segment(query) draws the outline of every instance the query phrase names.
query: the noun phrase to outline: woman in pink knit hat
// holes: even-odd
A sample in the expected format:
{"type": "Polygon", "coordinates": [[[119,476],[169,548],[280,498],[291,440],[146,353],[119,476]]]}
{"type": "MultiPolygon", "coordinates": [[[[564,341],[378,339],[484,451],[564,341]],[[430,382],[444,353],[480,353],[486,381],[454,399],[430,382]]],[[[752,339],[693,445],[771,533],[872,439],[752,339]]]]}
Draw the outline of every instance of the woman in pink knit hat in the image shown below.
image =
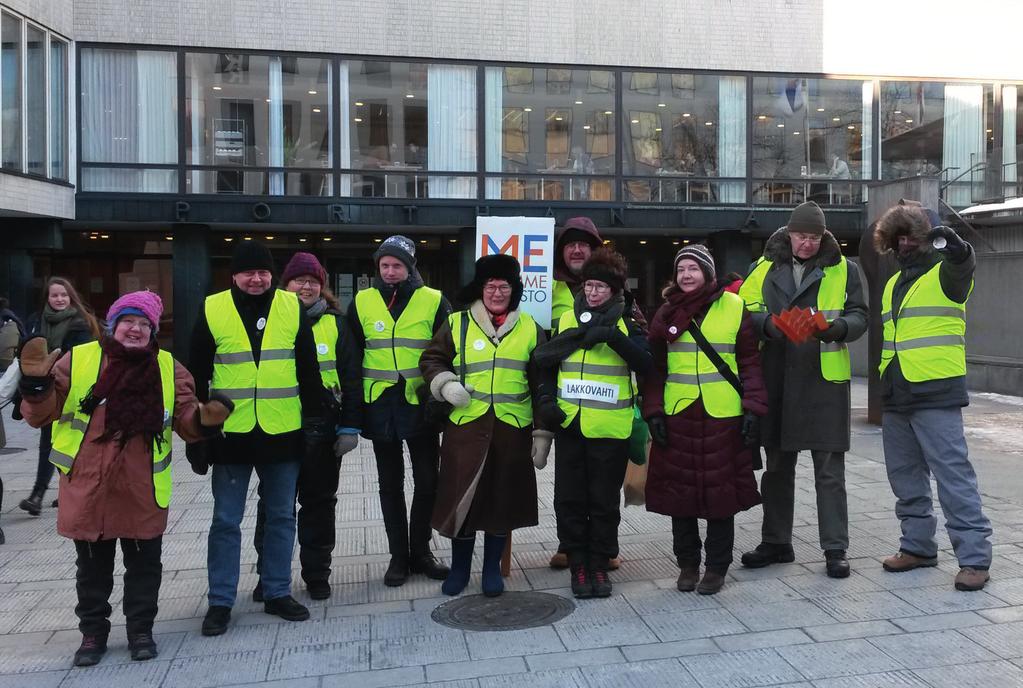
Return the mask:
{"type": "Polygon", "coordinates": [[[228,400],[215,398],[205,405],[197,402],[192,375],[168,353],[160,350],[156,337],[163,308],[159,295],[149,292],[133,292],[118,298],[107,313],[107,326],[99,341],[77,345],[67,352],[48,352],[46,339],[38,336],[25,343],[20,357],[22,414],[34,428],[53,423],[51,461],[60,471],[57,529],[60,534],[74,540],[77,553],[77,608],[83,640],[73,659],[76,666],[96,665],[106,651],[116,546],[119,538],[125,567],[123,604],[129,648],[133,660],[149,660],[158,654],[152,634],[161,579],[161,548],[171,490],[171,453],[172,429],[187,441],[199,441],[222,426],[234,405],[228,400]]]}

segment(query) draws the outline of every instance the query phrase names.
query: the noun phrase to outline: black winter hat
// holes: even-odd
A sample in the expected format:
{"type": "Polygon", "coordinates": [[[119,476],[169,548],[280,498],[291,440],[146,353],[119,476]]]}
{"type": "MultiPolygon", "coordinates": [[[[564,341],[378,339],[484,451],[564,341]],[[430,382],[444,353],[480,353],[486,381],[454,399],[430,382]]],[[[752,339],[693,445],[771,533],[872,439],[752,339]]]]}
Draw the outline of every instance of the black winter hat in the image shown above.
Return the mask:
{"type": "Polygon", "coordinates": [[[615,293],[619,293],[624,290],[628,273],[627,261],[619,252],[606,248],[599,248],[583,266],[580,275],[581,281],[596,280],[604,282],[610,286],[615,293]]]}
{"type": "Polygon", "coordinates": [[[822,235],[826,229],[825,217],[821,208],[814,201],[808,201],[801,204],[794,209],[791,214],[787,224],[787,228],[789,232],[798,232],[808,234],[822,235]]]}
{"type": "Polygon", "coordinates": [[[523,292],[524,287],[521,277],[520,265],[516,258],[507,254],[492,254],[478,259],[475,264],[475,272],[473,280],[460,291],[456,299],[458,303],[465,307],[469,306],[475,301],[482,298],[484,286],[488,280],[493,279],[506,280],[512,288],[512,293],[509,305],[509,310],[514,310],[518,308],[523,292]]]}
{"type": "Polygon", "coordinates": [[[415,242],[407,237],[400,235],[393,235],[384,240],[373,255],[374,262],[378,265],[381,257],[388,256],[394,257],[403,262],[408,269],[410,274],[414,271],[416,265],[415,248],[415,242]]]}
{"type": "Polygon", "coordinates": [[[231,275],[250,270],[267,270],[271,273],[275,271],[273,258],[268,248],[263,244],[257,241],[242,241],[237,244],[232,255],[231,270],[231,275]]]}

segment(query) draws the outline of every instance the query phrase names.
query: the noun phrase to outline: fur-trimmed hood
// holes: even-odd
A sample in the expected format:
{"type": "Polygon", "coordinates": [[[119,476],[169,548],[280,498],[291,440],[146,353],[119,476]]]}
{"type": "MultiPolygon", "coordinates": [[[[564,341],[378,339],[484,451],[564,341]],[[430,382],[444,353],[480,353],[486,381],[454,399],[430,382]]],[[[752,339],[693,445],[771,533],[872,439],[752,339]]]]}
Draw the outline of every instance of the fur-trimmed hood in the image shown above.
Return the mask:
{"type": "MultiPolygon", "coordinates": [[[[776,265],[789,264],[793,258],[789,236],[788,228],[784,226],[774,232],[765,244],[764,257],[771,261],[776,265]]],[[[809,270],[816,267],[824,268],[839,264],[842,255],[840,246],[831,232],[826,229],[823,233],[820,249],[816,255],[804,262],[809,270]]]]}
{"type": "Polygon", "coordinates": [[[886,211],[878,221],[875,227],[873,237],[875,249],[881,254],[891,251],[898,252],[897,242],[900,235],[907,234],[917,240],[920,244],[919,252],[924,253],[931,250],[931,245],[927,238],[933,223],[926,209],[919,205],[901,204],[893,207],[886,211]]]}

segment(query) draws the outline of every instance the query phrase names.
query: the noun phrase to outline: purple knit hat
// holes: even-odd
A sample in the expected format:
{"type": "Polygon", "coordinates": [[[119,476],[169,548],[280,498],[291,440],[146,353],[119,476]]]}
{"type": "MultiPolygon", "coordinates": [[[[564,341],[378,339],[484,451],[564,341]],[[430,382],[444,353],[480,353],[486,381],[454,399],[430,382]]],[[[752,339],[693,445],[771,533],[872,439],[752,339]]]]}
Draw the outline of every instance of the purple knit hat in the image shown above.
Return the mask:
{"type": "Polygon", "coordinates": [[[154,333],[158,332],[160,319],[163,311],[162,300],[158,294],[148,291],[137,291],[125,294],[120,297],[110,306],[106,316],[108,331],[112,331],[115,327],[118,319],[125,315],[139,315],[148,319],[152,325],[154,333]]]}
{"type": "Polygon", "coordinates": [[[294,278],[303,275],[311,275],[315,277],[319,280],[321,287],[327,285],[327,273],[315,256],[307,252],[296,252],[284,269],[281,278],[281,283],[286,286],[289,281],[294,278]]]}

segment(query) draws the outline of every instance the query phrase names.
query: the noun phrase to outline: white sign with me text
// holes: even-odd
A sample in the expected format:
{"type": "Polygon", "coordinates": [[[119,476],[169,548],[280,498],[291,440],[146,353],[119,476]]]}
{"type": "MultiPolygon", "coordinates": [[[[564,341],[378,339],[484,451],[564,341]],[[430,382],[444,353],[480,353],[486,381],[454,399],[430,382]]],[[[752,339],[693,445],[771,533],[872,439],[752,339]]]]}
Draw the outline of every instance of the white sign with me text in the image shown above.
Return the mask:
{"type": "Polygon", "coordinates": [[[562,384],[561,398],[568,399],[588,400],[609,403],[617,403],[619,396],[619,385],[589,380],[564,380],[562,384]]]}

